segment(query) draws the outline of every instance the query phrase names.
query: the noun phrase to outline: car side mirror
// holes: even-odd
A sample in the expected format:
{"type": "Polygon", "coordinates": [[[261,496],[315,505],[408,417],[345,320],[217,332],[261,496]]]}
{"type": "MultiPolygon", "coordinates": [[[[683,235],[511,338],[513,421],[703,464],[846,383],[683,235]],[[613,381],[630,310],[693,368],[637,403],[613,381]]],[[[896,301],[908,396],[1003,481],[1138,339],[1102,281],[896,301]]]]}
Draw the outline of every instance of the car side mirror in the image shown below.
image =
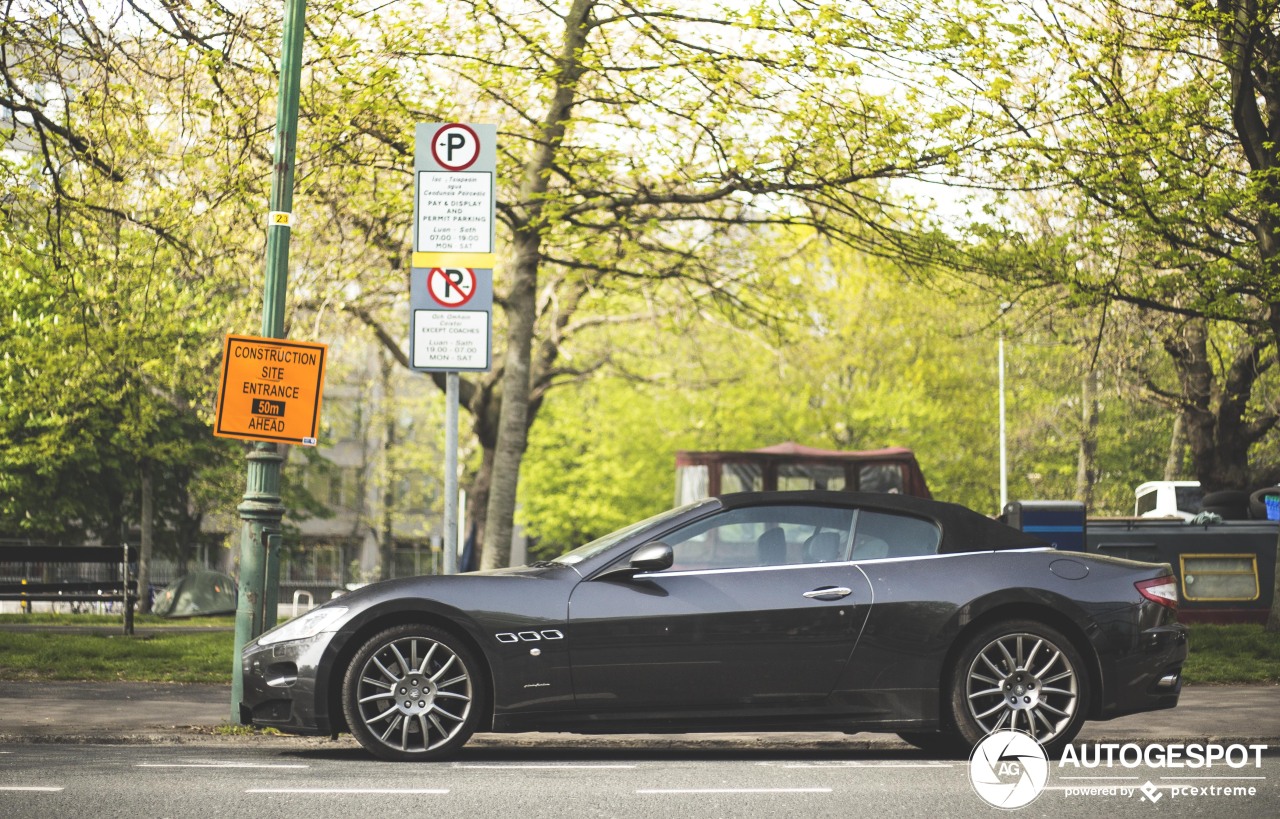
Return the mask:
{"type": "Polygon", "coordinates": [[[672,546],[662,542],[654,542],[639,548],[633,555],[628,567],[638,572],[660,571],[670,568],[674,562],[672,546]]]}
{"type": "Polygon", "coordinates": [[[619,580],[630,579],[639,573],[665,570],[674,564],[674,556],[671,546],[661,542],[654,542],[638,548],[626,565],[617,567],[607,570],[597,577],[598,580],[619,580]]]}

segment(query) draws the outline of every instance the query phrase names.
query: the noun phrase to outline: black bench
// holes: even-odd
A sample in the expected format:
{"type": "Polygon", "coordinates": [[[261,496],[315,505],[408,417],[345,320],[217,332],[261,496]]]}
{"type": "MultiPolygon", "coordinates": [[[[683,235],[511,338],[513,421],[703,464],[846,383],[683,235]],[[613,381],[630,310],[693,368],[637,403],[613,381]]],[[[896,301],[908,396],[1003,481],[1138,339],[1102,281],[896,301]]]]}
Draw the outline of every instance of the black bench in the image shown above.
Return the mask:
{"type": "Polygon", "coordinates": [[[129,566],[136,561],[136,549],[132,547],[61,546],[0,544],[0,600],[31,602],[65,602],[69,603],[124,602],[124,630],[127,635],[134,633],[134,606],[138,598],[136,579],[131,576],[129,566]],[[97,564],[111,567],[106,579],[58,579],[69,572],[68,567],[81,564],[97,564]]]}

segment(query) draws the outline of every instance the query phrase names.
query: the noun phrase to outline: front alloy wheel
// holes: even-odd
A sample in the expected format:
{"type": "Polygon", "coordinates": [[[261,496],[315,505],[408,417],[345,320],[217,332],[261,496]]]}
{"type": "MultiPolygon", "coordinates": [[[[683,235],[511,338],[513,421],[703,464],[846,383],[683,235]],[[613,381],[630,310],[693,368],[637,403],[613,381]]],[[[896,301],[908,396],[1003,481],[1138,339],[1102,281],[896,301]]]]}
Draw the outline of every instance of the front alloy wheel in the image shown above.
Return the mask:
{"type": "Polygon", "coordinates": [[[992,731],[1017,729],[1034,737],[1055,757],[1082,727],[1087,710],[1088,678],[1080,655],[1066,637],[1054,629],[1033,621],[1016,621],[993,626],[974,636],[961,654],[952,685],[952,715],[963,736],[971,747],[992,731]]]}
{"type": "Polygon", "coordinates": [[[343,690],[343,704],[348,726],[361,745],[378,757],[394,761],[431,760],[444,758],[463,745],[476,729],[483,707],[478,663],[467,646],[447,631],[426,625],[404,625],[384,631],[367,641],[354,657],[346,673],[343,690]]]}

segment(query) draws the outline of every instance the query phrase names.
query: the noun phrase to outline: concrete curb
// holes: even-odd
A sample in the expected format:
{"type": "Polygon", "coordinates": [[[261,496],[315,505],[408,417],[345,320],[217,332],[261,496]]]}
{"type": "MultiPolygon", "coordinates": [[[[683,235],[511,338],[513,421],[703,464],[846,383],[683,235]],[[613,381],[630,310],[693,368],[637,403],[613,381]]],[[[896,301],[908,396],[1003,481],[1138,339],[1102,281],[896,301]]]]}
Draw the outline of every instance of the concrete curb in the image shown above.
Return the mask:
{"type": "MultiPolygon", "coordinates": [[[[178,745],[244,743],[288,749],[359,749],[354,740],[255,734],[217,734],[230,720],[230,686],[220,685],[135,683],[16,682],[4,681],[0,683],[0,744],[93,744],[178,745]]],[[[1126,716],[1109,722],[1087,722],[1076,743],[1159,744],[1185,743],[1264,744],[1280,751],[1280,686],[1208,686],[1184,689],[1181,703],[1176,709],[1126,716]]],[[[764,732],[676,734],[583,734],[538,732],[518,734],[478,734],[467,747],[516,751],[532,749],[578,752],[607,750],[614,753],[715,752],[807,753],[885,752],[921,754],[892,734],[820,732],[764,732]]]]}

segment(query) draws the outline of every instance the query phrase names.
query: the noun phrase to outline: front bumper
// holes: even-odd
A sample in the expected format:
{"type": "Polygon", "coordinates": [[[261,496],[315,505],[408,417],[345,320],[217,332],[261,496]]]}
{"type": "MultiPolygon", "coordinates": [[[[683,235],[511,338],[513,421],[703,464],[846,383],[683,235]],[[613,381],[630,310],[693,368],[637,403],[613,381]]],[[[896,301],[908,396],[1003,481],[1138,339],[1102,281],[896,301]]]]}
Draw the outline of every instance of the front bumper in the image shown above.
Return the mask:
{"type": "Polygon", "coordinates": [[[239,708],[241,724],[275,728],[286,733],[310,735],[328,735],[332,733],[327,700],[328,686],[316,676],[321,660],[334,634],[323,633],[315,637],[262,646],[255,642],[247,645],[242,654],[243,692],[239,708]]]}

